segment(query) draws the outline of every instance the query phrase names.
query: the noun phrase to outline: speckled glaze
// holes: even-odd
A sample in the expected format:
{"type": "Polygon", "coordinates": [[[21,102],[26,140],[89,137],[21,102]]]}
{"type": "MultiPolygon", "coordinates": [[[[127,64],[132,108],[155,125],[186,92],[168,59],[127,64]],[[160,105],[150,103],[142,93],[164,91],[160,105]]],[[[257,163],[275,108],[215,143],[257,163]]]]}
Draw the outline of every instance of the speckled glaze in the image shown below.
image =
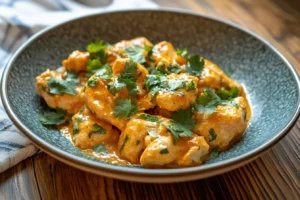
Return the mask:
{"type": "Polygon", "coordinates": [[[290,65],[273,47],[247,31],[230,24],[202,16],[169,10],[142,10],[138,11],[125,11],[106,13],[93,15],[60,24],[45,30],[35,36],[17,52],[8,64],[2,79],[2,100],[11,118],[24,133],[39,147],[58,159],[78,168],[95,173],[121,179],[145,182],[168,182],[192,180],[215,175],[238,167],[252,160],[282,137],[291,127],[297,118],[299,111],[299,80],[294,70],[290,65]],[[154,43],[164,40],[172,42],[175,47],[187,47],[191,52],[198,53],[202,56],[211,60],[219,65],[224,71],[232,73],[231,77],[244,85],[248,93],[252,105],[253,117],[243,139],[227,151],[221,153],[216,159],[207,161],[203,166],[181,169],[164,169],[155,170],[114,165],[95,160],[83,154],[72,145],[59,131],[42,126],[36,117],[45,104],[35,91],[35,77],[47,69],[56,69],[64,58],[75,49],[84,50],[86,45],[94,40],[100,39],[112,43],[125,39],[130,39],[138,36],[144,36],[154,43]]]}

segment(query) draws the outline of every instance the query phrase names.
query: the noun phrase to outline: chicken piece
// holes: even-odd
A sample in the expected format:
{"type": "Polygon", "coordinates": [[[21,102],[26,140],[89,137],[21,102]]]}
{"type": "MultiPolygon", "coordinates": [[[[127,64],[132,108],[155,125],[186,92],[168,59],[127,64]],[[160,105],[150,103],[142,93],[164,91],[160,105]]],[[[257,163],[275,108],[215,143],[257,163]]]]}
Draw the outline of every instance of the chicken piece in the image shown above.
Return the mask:
{"type": "Polygon", "coordinates": [[[95,145],[103,143],[113,143],[117,141],[119,136],[119,135],[118,131],[105,121],[97,119],[89,109],[83,106],[82,110],[81,110],[72,117],[73,128],[73,132],[72,137],[74,145],[82,149],[86,149],[93,148],[95,145]]]}
{"type": "Polygon", "coordinates": [[[236,87],[241,90],[242,87],[236,82],[232,79],[227,76],[217,65],[208,60],[205,60],[205,66],[200,77],[199,84],[200,87],[207,87],[211,88],[216,89],[223,87],[227,88],[236,87]]]}
{"type": "Polygon", "coordinates": [[[205,137],[206,140],[209,144],[212,149],[218,147],[220,151],[226,149],[235,142],[239,140],[242,136],[247,127],[247,121],[246,102],[243,97],[238,97],[233,100],[239,106],[229,105],[221,105],[217,106],[215,112],[211,114],[202,114],[198,112],[195,112],[195,118],[197,122],[195,126],[193,131],[197,134],[205,137]]]}
{"type": "Polygon", "coordinates": [[[84,97],[82,91],[83,85],[85,84],[86,80],[85,76],[82,74],[79,75],[80,81],[75,90],[76,90],[76,94],[74,95],[67,94],[65,93],[60,95],[56,94],[53,94],[55,95],[49,93],[48,82],[51,77],[54,77],[58,79],[65,79],[66,75],[66,72],[62,73],[57,73],[59,72],[53,71],[47,70],[47,71],[41,74],[40,76],[36,77],[36,89],[39,95],[44,98],[45,101],[47,105],[51,108],[60,108],[67,111],[67,113],[72,114],[78,112],[80,108],[84,105],[84,97]]]}
{"type": "Polygon", "coordinates": [[[162,166],[170,164],[182,166],[198,165],[205,161],[209,153],[209,146],[205,140],[204,137],[193,134],[191,138],[180,138],[176,144],[174,144],[173,138],[170,132],[167,132],[168,134],[161,135],[148,144],[142,155],[141,154],[140,163],[144,166],[150,167],[157,166],[162,166]]]}
{"type": "Polygon", "coordinates": [[[197,86],[198,82],[198,78],[185,74],[171,74],[167,76],[168,80],[167,81],[170,88],[176,88],[175,91],[171,91],[165,90],[159,91],[157,95],[156,96],[156,104],[161,108],[165,109],[169,111],[177,111],[180,109],[187,109],[190,105],[195,103],[197,96],[198,91],[197,86]],[[185,86],[183,84],[184,82],[185,86]]]}
{"type": "Polygon", "coordinates": [[[87,107],[94,113],[97,118],[105,121],[115,126],[120,130],[124,130],[125,127],[127,122],[127,119],[123,118],[121,119],[117,119],[113,114],[116,101],[119,97],[129,96],[127,91],[121,91],[115,96],[108,90],[107,85],[110,81],[111,80],[105,80],[100,78],[95,75],[92,75],[89,80],[93,80],[97,83],[92,87],[87,85],[86,88],[85,92],[86,102],[87,107]]]}
{"type": "Polygon", "coordinates": [[[169,132],[165,125],[170,123],[169,119],[158,116],[154,116],[146,114],[139,114],[129,121],[125,129],[121,134],[118,145],[121,157],[133,163],[139,163],[145,166],[161,166],[171,164],[186,166],[189,165],[201,164],[207,156],[209,151],[209,147],[204,138],[205,137],[194,135],[191,137],[179,138],[178,142],[174,144],[173,136],[171,132],[169,132]],[[151,118],[143,118],[145,115],[151,118]]]}
{"type": "Polygon", "coordinates": [[[135,38],[131,40],[122,40],[122,41],[115,44],[113,48],[114,50],[115,51],[119,53],[123,53],[127,47],[134,46],[138,46],[143,47],[147,45],[148,46],[153,46],[153,45],[147,38],[143,37],[138,37],[136,38],[135,38]]]}
{"type": "Polygon", "coordinates": [[[87,64],[90,57],[90,54],[87,52],[74,51],[69,55],[68,59],[64,60],[62,63],[66,70],[72,70],[78,72],[85,72],[86,70],[87,64]]]}
{"type": "Polygon", "coordinates": [[[176,51],[171,43],[164,41],[162,41],[154,46],[154,49],[155,49],[160,53],[157,53],[154,51],[153,56],[155,63],[154,61],[155,66],[159,66],[163,65],[168,66],[171,64],[176,64],[176,58],[177,56],[176,51]]]}
{"type": "MultiPolygon", "coordinates": [[[[146,109],[146,110],[154,107],[156,105],[152,103],[151,98],[147,93],[145,89],[144,88],[146,76],[148,75],[148,70],[140,64],[138,63],[136,63],[137,70],[136,81],[138,91],[137,96],[137,103],[138,107],[146,109]]],[[[113,75],[117,76],[123,72],[126,66],[126,64],[129,64],[130,63],[130,59],[126,58],[124,59],[117,59],[114,63],[112,67],[113,75]]]]}

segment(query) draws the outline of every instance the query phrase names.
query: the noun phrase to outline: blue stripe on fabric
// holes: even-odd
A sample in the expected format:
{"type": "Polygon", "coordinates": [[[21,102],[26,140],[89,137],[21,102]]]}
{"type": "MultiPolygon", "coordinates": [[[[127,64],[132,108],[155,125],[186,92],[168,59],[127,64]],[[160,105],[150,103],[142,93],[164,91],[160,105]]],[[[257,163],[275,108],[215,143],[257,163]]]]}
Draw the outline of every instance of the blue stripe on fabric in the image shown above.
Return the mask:
{"type": "Polygon", "coordinates": [[[58,5],[61,10],[69,11],[67,10],[69,10],[65,5],[61,3],[61,0],[54,0],[57,5],[58,5]]]}
{"type": "Polygon", "coordinates": [[[0,145],[5,146],[7,146],[11,148],[16,148],[21,149],[19,148],[23,148],[26,146],[23,145],[8,141],[0,141],[0,145]]]}
{"type": "Polygon", "coordinates": [[[15,24],[13,25],[16,25],[22,33],[28,35],[26,36],[31,36],[33,34],[31,28],[27,26],[20,20],[19,20],[17,16],[14,16],[9,19],[15,24]]]}
{"type": "Polygon", "coordinates": [[[0,151],[4,150],[6,152],[11,152],[12,150],[12,149],[5,147],[1,147],[0,145],[0,151]]]}
{"type": "Polygon", "coordinates": [[[3,46],[6,41],[8,37],[8,34],[12,26],[10,25],[12,24],[7,24],[6,28],[4,32],[4,36],[1,41],[0,46],[3,46]]]}
{"type": "Polygon", "coordinates": [[[0,131],[1,131],[6,128],[12,125],[12,122],[7,119],[4,119],[4,120],[0,122],[0,131]]]}

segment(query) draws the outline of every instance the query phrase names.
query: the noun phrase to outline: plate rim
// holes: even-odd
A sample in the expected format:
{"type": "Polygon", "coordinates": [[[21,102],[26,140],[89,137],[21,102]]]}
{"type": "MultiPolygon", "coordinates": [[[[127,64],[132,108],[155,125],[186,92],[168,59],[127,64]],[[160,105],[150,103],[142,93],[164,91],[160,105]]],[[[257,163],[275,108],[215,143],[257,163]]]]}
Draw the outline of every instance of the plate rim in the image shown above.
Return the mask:
{"type": "MultiPolygon", "coordinates": [[[[93,171],[93,173],[109,171],[114,173],[119,172],[130,175],[164,176],[177,175],[185,175],[193,173],[203,173],[210,172],[211,176],[219,174],[218,171],[226,171],[226,168],[234,169],[243,165],[251,161],[275,144],[289,132],[298,119],[300,112],[300,84],[298,75],[295,69],[283,55],[271,44],[260,36],[253,32],[233,22],[213,16],[210,16],[187,10],[170,8],[142,8],[140,9],[121,9],[110,11],[99,11],[88,14],[82,15],[76,17],[45,28],[32,36],[16,51],[7,63],[3,72],[1,80],[1,98],[5,109],[9,117],[18,128],[38,147],[63,162],[78,168],[88,171],[93,171]],[[115,13],[127,13],[129,12],[167,12],[183,14],[195,16],[222,23],[234,28],[238,29],[252,36],[270,48],[273,52],[277,54],[281,60],[285,63],[285,66],[289,69],[297,84],[298,98],[295,111],[292,115],[291,121],[288,122],[282,130],[277,132],[273,138],[260,146],[242,155],[222,161],[194,167],[170,169],[155,169],[137,168],[114,165],[108,163],[90,160],[76,156],[70,153],[66,152],[47,142],[37,135],[23,124],[16,114],[13,111],[7,97],[7,77],[16,59],[31,43],[44,34],[51,30],[63,25],[80,19],[115,13]]],[[[114,178],[118,178],[118,174],[115,174],[114,178]]]]}

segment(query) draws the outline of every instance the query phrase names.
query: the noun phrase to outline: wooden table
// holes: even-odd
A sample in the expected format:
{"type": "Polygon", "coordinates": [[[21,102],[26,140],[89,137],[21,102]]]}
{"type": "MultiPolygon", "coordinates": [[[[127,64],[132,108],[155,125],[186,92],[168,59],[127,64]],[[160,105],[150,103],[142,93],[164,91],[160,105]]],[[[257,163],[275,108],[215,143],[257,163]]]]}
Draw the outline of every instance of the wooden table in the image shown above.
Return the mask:
{"type": "MultiPolygon", "coordinates": [[[[245,166],[225,174],[198,181],[170,184],[145,184],[120,181],[95,175],[81,171],[66,165],[43,153],[31,157],[0,175],[0,199],[100,199],[222,199],[226,198],[241,199],[300,199],[300,120],[287,136],[261,157],[245,166]]],[[[259,34],[280,50],[300,73],[300,1],[286,0],[191,0],[157,0],[158,5],[189,9],[212,16],[221,17],[235,22],[259,34]]]]}

